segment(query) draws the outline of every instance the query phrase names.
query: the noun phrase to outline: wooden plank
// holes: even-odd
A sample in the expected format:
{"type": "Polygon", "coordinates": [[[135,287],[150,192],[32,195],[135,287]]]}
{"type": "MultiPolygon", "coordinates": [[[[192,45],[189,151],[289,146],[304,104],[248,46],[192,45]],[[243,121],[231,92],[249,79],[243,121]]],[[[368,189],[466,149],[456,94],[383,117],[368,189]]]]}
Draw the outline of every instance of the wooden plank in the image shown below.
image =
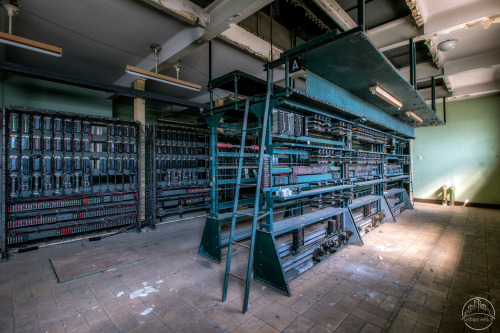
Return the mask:
{"type": "Polygon", "coordinates": [[[49,259],[57,276],[59,282],[63,282],[108,270],[112,268],[139,261],[144,259],[144,257],[129,247],[121,243],[111,245],[73,254],[49,259]]]}
{"type": "Polygon", "coordinates": [[[126,71],[133,72],[144,75],[144,76],[148,77],[152,77],[160,80],[165,81],[171,82],[176,84],[186,86],[195,89],[200,90],[201,86],[200,85],[185,81],[181,80],[168,76],[156,73],[149,71],[136,67],[128,65],[126,67],[126,71]]]}
{"type": "Polygon", "coordinates": [[[0,32],[0,38],[9,41],[29,46],[34,48],[38,48],[46,51],[55,53],[61,55],[62,53],[62,48],[39,42],[25,38],[6,33],[2,32],[0,32]]]}

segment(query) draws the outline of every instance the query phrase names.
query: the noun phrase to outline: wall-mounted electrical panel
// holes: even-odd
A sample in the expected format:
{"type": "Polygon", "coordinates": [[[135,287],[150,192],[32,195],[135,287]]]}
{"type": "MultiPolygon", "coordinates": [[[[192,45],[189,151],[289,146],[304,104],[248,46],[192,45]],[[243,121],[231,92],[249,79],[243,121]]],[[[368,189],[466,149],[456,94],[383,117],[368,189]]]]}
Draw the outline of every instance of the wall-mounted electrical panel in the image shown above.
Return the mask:
{"type": "Polygon", "coordinates": [[[7,248],[55,237],[126,226],[138,226],[138,197],[137,175],[138,171],[138,124],[113,119],[89,117],[75,114],[44,111],[15,107],[4,109],[3,116],[3,157],[2,240],[2,253],[6,253],[7,248]]]}
{"type": "Polygon", "coordinates": [[[207,128],[167,123],[150,125],[146,126],[146,137],[145,141],[146,147],[146,206],[147,224],[152,225],[161,222],[162,218],[170,214],[179,214],[198,209],[207,209],[210,201],[209,189],[210,185],[209,178],[209,140],[207,128]]]}

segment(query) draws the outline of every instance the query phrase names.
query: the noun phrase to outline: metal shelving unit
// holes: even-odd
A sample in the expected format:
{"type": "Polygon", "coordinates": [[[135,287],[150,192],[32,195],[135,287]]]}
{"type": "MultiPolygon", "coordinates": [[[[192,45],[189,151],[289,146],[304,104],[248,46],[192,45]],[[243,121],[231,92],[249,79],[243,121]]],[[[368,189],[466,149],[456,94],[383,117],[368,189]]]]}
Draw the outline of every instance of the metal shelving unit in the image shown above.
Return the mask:
{"type": "MultiPolygon", "coordinates": [[[[377,225],[386,221],[395,221],[394,217],[403,209],[412,209],[404,186],[411,180],[408,165],[411,121],[401,117],[409,106],[423,118],[425,127],[442,123],[417,93],[371,43],[361,28],[356,28],[341,34],[333,31],[283,53],[280,59],[266,65],[267,75],[267,90],[241,101],[237,95],[244,90],[240,78],[250,86],[253,81],[249,75],[233,72],[208,83],[212,90],[218,83],[226,89],[234,92],[234,102],[205,112],[205,118],[210,128],[211,182],[211,209],[205,227],[199,250],[200,254],[217,261],[221,260],[221,246],[229,244],[224,289],[226,291],[229,277],[234,276],[246,282],[245,298],[243,312],[247,310],[250,273],[254,269],[254,279],[290,296],[288,282],[349,243],[363,245],[361,236],[377,225]],[[363,99],[363,103],[342,103],[350,107],[340,106],[307,93],[290,88],[289,69],[292,61],[299,62],[308,70],[323,75],[322,90],[331,88],[345,99],[347,95],[339,87],[353,94],[351,100],[363,99]],[[250,248],[247,278],[233,274],[230,268],[234,244],[250,248]],[[403,102],[403,109],[399,110],[372,96],[368,88],[375,84],[391,88],[403,102]],[[278,88],[273,85],[273,68],[285,65],[285,88],[278,88]],[[221,166],[225,158],[232,158],[236,173],[221,175],[221,166]],[[374,117],[363,117],[365,102],[371,103],[374,117]],[[224,234],[223,223],[231,221],[231,232],[224,234]],[[235,142],[219,141],[229,133],[234,136],[235,142]],[[244,168],[242,158],[258,158],[244,168]],[[255,129],[254,133],[245,139],[246,127],[255,129]],[[228,193],[228,185],[233,185],[237,192],[228,193]],[[250,237],[250,245],[241,242],[250,237]],[[250,187],[249,192],[238,193],[246,188],[250,187]],[[245,220],[252,220],[251,228],[245,220]]],[[[253,87],[262,87],[259,82],[253,87]]]]}
{"type": "Polygon", "coordinates": [[[190,211],[202,209],[208,210],[210,200],[209,191],[209,176],[208,133],[207,129],[183,124],[169,123],[150,125],[146,126],[145,144],[146,154],[146,183],[147,225],[152,226],[161,222],[164,217],[173,214],[182,214],[190,211]]]}

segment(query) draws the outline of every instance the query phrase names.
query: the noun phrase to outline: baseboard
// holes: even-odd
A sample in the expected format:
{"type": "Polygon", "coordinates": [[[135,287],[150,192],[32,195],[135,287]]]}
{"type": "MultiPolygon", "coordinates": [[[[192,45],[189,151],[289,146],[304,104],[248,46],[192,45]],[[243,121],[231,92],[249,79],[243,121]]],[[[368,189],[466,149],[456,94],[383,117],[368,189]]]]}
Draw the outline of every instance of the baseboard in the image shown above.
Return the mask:
{"type": "MultiPolygon", "coordinates": [[[[498,204],[488,204],[480,203],[468,202],[466,207],[475,207],[482,208],[495,209],[499,209],[500,211],[500,205],[498,204]]],[[[442,201],[441,200],[433,199],[428,199],[414,198],[415,203],[416,202],[420,202],[425,203],[437,204],[441,205],[442,201]]],[[[455,206],[463,206],[464,202],[459,201],[455,201],[455,206]]]]}

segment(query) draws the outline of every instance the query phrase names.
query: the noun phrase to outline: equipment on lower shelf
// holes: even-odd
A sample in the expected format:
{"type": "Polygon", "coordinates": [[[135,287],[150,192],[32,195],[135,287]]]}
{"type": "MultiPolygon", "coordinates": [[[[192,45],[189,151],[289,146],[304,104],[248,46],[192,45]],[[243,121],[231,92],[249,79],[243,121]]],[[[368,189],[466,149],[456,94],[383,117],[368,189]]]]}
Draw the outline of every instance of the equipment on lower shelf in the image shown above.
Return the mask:
{"type": "Polygon", "coordinates": [[[166,124],[156,124],[146,126],[146,185],[147,203],[146,212],[148,225],[153,225],[159,222],[169,214],[179,214],[198,209],[207,209],[210,201],[209,190],[208,139],[208,132],[206,128],[170,123],[166,124]]]}
{"type": "Polygon", "coordinates": [[[54,237],[126,226],[138,227],[138,189],[137,184],[138,160],[138,124],[100,117],[90,117],[81,115],[15,107],[11,107],[3,110],[3,120],[4,128],[3,137],[4,185],[2,193],[2,203],[1,244],[2,254],[6,255],[7,249],[13,246],[54,237]]]}

